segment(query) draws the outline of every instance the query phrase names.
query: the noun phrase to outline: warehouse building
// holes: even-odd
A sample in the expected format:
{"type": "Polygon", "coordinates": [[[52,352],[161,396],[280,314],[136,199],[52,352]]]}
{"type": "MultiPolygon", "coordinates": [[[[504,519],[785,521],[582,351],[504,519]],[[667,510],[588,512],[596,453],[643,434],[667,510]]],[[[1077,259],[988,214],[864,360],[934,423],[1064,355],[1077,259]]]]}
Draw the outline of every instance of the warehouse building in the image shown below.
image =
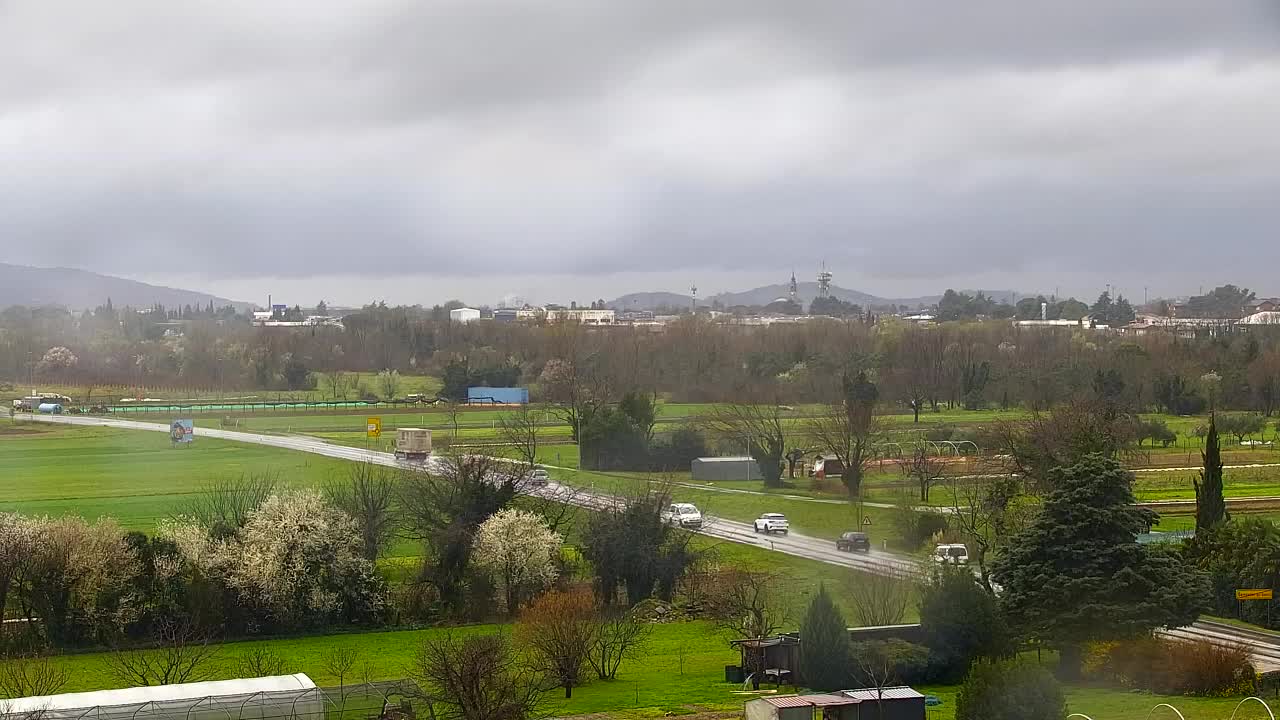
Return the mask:
{"type": "Polygon", "coordinates": [[[450,310],[450,321],[464,324],[477,321],[481,318],[481,312],[477,309],[465,307],[450,310]]]}
{"type": "Polygon", "coordinates": [[[757,462],[749,456],[739,457],[707,457],[694,459],[691,464],[692,480],[699,481],[764,480],[757,462]]]}

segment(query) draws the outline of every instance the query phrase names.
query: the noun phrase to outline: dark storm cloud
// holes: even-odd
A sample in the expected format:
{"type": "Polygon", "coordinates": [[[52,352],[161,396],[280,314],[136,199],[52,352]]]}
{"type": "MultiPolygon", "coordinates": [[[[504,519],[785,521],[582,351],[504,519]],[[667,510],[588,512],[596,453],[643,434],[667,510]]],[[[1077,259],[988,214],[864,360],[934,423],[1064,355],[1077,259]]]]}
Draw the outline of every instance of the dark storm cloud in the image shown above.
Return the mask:
{"type": "Polygon", "coordinates": [[[1066,3],[1045,0],[779,3],[772,0],[711,0],[695,3],[495,0],[416,2],[368,0],[359,3],[127,2],[105,4],[10,2],[0,10],[0,260],[80,266],[123,273],[204,272],[211,276],[485,272],[497,258],[518,272],[682,272],[699,267],[752,271],[827,260],[894,278],[1004,270],[1044,281],[1044,265],[1081,270],[1114,263],[1181,281],[1215,256],[1214,242],[1247,243],[1261,267],[1280,258],[1271,238],[1280,216],[1268,201],[1280,190],[1280,140],[1280,6],[1271,1],[1142,0],[1066,3]]]}

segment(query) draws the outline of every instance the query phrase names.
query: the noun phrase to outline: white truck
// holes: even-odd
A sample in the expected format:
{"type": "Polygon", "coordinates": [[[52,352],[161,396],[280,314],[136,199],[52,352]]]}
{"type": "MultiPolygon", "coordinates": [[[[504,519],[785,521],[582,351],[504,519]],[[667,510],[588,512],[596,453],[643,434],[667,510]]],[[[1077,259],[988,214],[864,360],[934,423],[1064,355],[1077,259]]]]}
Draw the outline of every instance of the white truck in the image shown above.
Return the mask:
{"type": "Polygon", "coordinates": [[[431,431],[427,429],[411,428],[397,428],[395,451],[395,458],[405,460],[426,460],[432,452],[432,438],[431,431]]]}

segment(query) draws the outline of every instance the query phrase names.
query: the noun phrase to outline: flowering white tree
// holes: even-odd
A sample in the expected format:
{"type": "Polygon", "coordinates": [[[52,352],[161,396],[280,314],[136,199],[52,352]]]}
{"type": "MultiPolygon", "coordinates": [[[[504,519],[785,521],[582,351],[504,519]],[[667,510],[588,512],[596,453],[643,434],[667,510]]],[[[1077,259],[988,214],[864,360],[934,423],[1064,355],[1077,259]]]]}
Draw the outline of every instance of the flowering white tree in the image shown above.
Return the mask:
{"type": "Polygon", "coordinates": [[[23,567],[30,609],[41,619],[51,640],[58,644],[71,644],[92,640],[102,642],[121,630],[138,616],[137,600],[132,584],[141,569],[135,553],[125,541],[123,531],[114,521],[107,519],[91,524],[78,517],[32,519],[35,535],[34,551],[23,567]]]}
{"type": "Polygon", "coordinates": [[[352,621],[381,610],[383,599],[373,565],[363,557],[360,531],[353,520],[326,503],[318,491],[307,489],[272,495],[255,511],[227,548],[236,557],[223,565],[228,585],[236,589],[243,600],[264,607],[279,623],[296,626],[304,622],[320,623],[342,620],[352,621]]]}
{"type": "Polygon", "coordinates": [[[62,346],[57,346],[48,349],[36,366],[37,372],[52,379],[61,379],[78,365],[78,357],[69,349],[62,346]]]}
{"type": "Polygon", "coordinates": [[[473,558],[477,566],[490,574],[499,589],[499,602],[507,612],[514,613],[528,596],[551,585],[559,574],[556,563],[562,543],[561,537],[549,529],[542,518],[532,513],[515,509],[507,509],[492,515],[479,528],[476,538],[473,558]]]}
{"type": "Polygon", "coordinates": [[[215,539],[209,529],[186,517],[161,524],[160,535],[174,542],[186,562],[235,591],[243,605],[264,612],[268,619],[282,627],[363,620],[382,611],[385,601],[382,584],[371,562],[364,558],[360,532],[354,520],[327,503],[318,491],[307,489],[272,494],[250,513],[244,525],[226,540],[215,539]]]}

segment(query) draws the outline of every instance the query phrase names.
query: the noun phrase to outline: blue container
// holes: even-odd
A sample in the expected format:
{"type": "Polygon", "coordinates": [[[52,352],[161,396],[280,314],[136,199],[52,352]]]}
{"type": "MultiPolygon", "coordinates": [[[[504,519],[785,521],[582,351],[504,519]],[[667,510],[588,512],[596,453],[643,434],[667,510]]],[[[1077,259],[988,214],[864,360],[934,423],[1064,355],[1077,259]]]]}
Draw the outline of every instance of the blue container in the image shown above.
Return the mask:
{"type": "Polygon", "coordinates": [[[528,388],[511,388],[475,387],[469,387],[467,393],[467,403],[492,404],[527,404],[529,400],[528,388]]]}

